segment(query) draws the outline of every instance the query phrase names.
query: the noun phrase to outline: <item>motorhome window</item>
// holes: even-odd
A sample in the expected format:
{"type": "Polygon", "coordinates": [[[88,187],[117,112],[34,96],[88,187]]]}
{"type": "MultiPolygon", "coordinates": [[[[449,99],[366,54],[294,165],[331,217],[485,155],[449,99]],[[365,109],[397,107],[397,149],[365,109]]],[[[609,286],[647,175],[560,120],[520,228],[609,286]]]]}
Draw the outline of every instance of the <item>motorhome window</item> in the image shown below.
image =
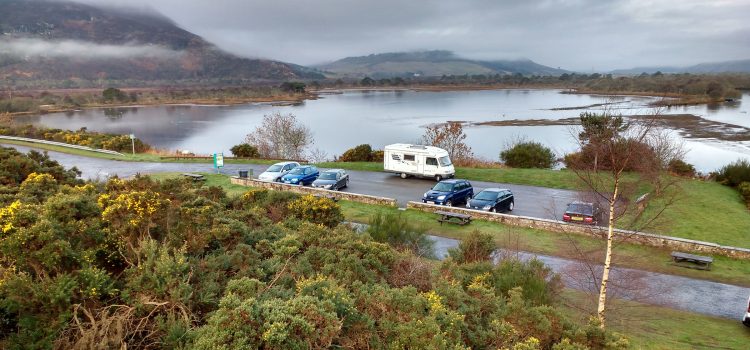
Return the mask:
{"type": "Polygon", "coordinates": [[[427,158],[426,159],[426,165],[438,166],[438,163],[436,158],[433,158],[429,157],[427,158]]]}
{"type": "Polygon", "coordinates": [[[394,160],[398,160],[396,161],[400,160],[400,156],[397,154],[392,154],[392,159],[394,160]]]}
{"type": "Polygon", "coordinates": [[[415,155],[413,155],[405,154],[404,156],[404,160],[407,161],[415,161],[415,155]]]}
{"type": "Polygon", "coordinates": [[[440,164],[442,166],[449,166],[452,164],[450,159],[448,156],[444,156],[444,157],[439,158],[440,164]]]}

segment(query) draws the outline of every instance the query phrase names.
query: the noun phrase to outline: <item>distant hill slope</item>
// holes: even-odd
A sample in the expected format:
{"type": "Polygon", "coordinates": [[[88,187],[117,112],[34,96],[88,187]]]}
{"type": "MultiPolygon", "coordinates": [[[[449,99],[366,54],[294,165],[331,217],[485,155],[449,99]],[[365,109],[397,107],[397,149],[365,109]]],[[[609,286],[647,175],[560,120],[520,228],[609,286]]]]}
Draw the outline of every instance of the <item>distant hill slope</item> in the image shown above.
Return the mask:
{"type": "Polygon", "coordinates": [[[520,73],[526,75],[559,75],[567,72],[567,71],[538,64],[530,60],[513,60],[481,61],[462,58],[449,51],[436,50],[434,51],[404,52],[373,54],[366,56],[346,58],[330,63],[317,66],[315,67],[333,75],[355,77],[368,76],[378,78],[419,75],[424,76],[491,74],[509,74],[520,73]]]}
{"type": "Polygon", "coordinates": [[[628,69],[620,69],[611,71],[612,74],[633,75],[644,73],[652,74],[658,71],[665,73],[750,73],[750,59],[740,60],[717,62],[703,63],[686,67],[675,67],[671,66],[655,67],[639,67],[628,69]]]}
{"type": "Polygon", "coordinates": [[[159,14],[108,8],[100,8],[77,3],[60,1],[40,1],[0,0],[0,81],[47,80],[89,81],[112,80],[139,81],[165,80],[220,81],[224,80],[239,81],[280,80],[312,78],[322,78],[320,74],[301,66],[271,60],[242,58],[225,52],[198,36],[178,27],[170,20],[159,14]]]}

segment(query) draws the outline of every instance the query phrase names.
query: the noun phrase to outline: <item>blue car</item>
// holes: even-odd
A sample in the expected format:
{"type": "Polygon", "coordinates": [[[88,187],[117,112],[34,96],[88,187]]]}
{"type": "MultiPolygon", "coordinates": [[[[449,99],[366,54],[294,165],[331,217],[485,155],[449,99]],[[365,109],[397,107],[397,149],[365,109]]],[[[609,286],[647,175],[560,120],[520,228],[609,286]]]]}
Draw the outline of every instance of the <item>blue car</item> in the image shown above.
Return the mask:
{"type": "Polygon", "coordinates": [[[293,169],[283,176],[282,175],[281,181],[284,183],[303,186],[312,184],[319,176],[319,170],[314,166],[307,165],[305,166],[300,166],[293,169]]]}
{"type": "Polygon", "coordinates": [[[452,179],[439,182],[430,190],[423,195],[422,201],[425,203],[432,203],[442,205],[451,206],[462,203],[466,203],[473,195],[473,187],[467,180],[457,179],[452,179]]]}

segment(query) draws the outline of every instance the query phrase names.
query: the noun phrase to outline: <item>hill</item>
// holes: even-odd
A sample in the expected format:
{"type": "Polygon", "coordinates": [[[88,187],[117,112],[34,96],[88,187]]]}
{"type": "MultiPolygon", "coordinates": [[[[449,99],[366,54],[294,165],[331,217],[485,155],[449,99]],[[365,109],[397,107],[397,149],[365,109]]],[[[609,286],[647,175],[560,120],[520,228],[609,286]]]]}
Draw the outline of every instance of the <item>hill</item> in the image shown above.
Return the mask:
{"type": "Polygon", "coordinates": [[[256,81],[319,78],[323,76],[304,67],[271,60],[243,58],[225,52],[200,37],[181,28],[167,18],[157,13],[116,8],[96,7],[72,2],[50,1],[0,0],[0,80],[17,82],[32,81],[62,81],[74,85],[82,81],[173,81],[188,80],[198,82],[227,81],[256,81]]]}
{"type": "Polygon", "coordinates": [[[739,60],[703,63],[691,66],[683,67],[666,66],[656,67],[637,67],[629,69],[620,69],[611,71],[612,74],[631,75],[635,75],[645,73],[651,74],[659,71],[663,73],[694,73],[698,74],[713,73],[750,73],[750,59],[739,60]]]}
{"type": "Polygon", "coordinates": [[[361,77],[366,76],[377,78],[401,77],[418,75],[424,76],[461,75],[467,74],[471,75],[480,74],[489,75],[500,74],[504,75],[519,73],[525,75],[559,75],[567,72],[567,71],[538,64],[528,59],[487,61],[473,60],[460,57],[449,51],[436,50],[432,51],[404,52],[373,54],[366,56],[344,58],[331,63],[315,66],[333,76],[361,77]]]}

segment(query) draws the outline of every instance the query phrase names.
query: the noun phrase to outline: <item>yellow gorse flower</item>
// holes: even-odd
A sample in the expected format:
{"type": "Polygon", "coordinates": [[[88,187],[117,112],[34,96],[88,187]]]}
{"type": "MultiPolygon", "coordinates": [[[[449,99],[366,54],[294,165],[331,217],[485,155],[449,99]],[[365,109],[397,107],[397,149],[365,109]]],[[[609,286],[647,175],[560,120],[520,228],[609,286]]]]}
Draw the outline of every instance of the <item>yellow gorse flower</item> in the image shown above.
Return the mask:
{"type": "Polygon", "coordinates": [[[14,229],[13,222],[17,213],[21,207],[21,202],[17,200],[8,206],[0,209],[0,229],[3,233],[7,233],[14,229]]]}

